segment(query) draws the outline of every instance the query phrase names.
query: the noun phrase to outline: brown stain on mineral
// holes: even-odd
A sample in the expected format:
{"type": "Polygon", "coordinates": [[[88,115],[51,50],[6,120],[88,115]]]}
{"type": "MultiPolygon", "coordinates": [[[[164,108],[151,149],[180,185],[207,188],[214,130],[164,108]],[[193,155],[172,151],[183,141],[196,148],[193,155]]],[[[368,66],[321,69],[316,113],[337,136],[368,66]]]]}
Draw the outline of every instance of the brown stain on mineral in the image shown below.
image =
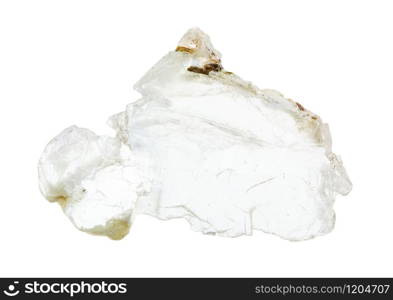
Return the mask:
{"type": "Polygon", "coordinates": [[[61,207],[62,208],[64,209],[66,205],[67,201],[67,197],[63,196],[57,196],[55,200],[61,207]]]}
{"type": "Polygon", "coordinates": [[[204,66],[204,69],[209,73],[211,71],[213,71],[218,72],[222,70],[222,66],[220,64],[216,63],[209,63],[204,66]]]}
{"type": "Polygon", "coordinates": [[[210,74],[209,73],[209,72],[203,68],[198,67],[194,66],[191,66],[186,69],[191,72],[198,73],[206,75],[210,74]]]}
{"type": "Polygon", "coordinates": [[[115,240],[119,240],[123,238],[129,233],[130,225],[127,221],[121,220],[112,220],[107,223],[106,228],[107,236],[112,239],[115,240]]]}
{"type": "Polygon", "coordinates": [[[129,232],[130,228],[130,225],[128,221],[120,219],[112,219],[114,220],[109,220],[104,226],[100,225],[93,228],[87,231],[88,232],[95,235],[104,235],[108,237],[113,240],[120,240],[124,238],[129,232]]]}
{"type": "Polygon", "coordinates": [[[193,53],[194,51],[195,50],[186,47],[180,46],[178,46],[175,51],[180,52],[193,53]]]}
{"type": "Polygon", "coordinates": [[[304,111],[305,111],[305,109],[300,103],[296,102],[295,103],[299,109],[299,110],[304,111]]]}
{"type": "Polygon", "coordinates": [[[191,72],[203,74],[208,76],[211,71],[219,72],[223,69],[221,65],[217,63],[211,63],[204,65],[203,68],[195,66],[191,66],[186,69],[191,72]]]}

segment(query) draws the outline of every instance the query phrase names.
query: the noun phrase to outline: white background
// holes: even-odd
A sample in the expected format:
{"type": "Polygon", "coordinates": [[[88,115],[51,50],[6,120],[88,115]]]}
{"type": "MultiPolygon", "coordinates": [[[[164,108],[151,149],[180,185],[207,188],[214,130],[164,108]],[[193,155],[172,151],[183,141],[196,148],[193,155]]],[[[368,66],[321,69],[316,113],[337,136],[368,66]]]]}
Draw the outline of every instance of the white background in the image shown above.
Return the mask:
{"type": "Polygon", "coordinates": [[[393,96],[393,1],[211,1],[69,1],[0,1],[0,110],[1,150],[0,241],[0,276],[393,276],[392,122],[393,96]],[[174,48],[184,32],[192,26],[198,26],[210,35],[216,48],[222,52],[224,67],[263,88],[277,89],[319,115],[330,124],[334,151],[341,155],[354,187],[348,197],[339,197],[335,205],[337,216],[336,228],[331,234],[304,242],[289,242],[268,234],[256,233],[251,237],[224,238],[203,235],[190,231],[185,220],[160,221],[147,216],[138,216],[128,236],[123,241],[112,241],[103,237],[91,236],[75,229],[56,204],[50,204],[39,194],[36,165],[40,155],[48,141],[66,127],[73,124],[93,129],[99,134],[113,134],[105,123],[108,116],[123,110],[126,104],[140,97],[131,87],[161,56],[174,48]]]}

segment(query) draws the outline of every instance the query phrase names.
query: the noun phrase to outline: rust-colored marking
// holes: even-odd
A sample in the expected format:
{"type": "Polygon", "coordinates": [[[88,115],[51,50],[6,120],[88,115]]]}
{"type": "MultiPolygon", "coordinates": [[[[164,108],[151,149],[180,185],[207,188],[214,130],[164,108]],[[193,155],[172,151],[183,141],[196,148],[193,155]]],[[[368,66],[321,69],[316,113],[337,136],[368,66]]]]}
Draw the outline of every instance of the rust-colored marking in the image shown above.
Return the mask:
{"type": "Polygon", "coordinates": [[[191,72],[198,73],[206,75],[208,75],[209,72],[203,68],[198,67],[194,66],[191,66],[186,69],[191,72]]]}
{"type": "Polygon", "coordinates": [[[205,70],[209,73],[210,71],[214,71],[218,72],[222,70],[222,66],[220,64],[214,63],[209,63],[211,64],[206,64],[204,67],[205,70]]]}
{"type": "Polygon", "coordinates": [[[221,65],[216,63],[211,63],[204,65],[204,67],[203,68],[194,66],[190,66],[187,70],[191,72],[198,73],[202,74],[207,75],[212,71],[218,72],[222,70],[223,69],[221,65]]]}
{"type": "Polygon", "coordinates": [[[176,49],[176,51],[180,52],[193,53],[194,51],[195,50],[186,47],[180,46],[179,45],[176,49]]]}
{"type": "Polygon", "coordinates": [[[300,103],[296,102],[295,102],[297,106],[301,111],[305,111],[305,109],[300,103]]]}

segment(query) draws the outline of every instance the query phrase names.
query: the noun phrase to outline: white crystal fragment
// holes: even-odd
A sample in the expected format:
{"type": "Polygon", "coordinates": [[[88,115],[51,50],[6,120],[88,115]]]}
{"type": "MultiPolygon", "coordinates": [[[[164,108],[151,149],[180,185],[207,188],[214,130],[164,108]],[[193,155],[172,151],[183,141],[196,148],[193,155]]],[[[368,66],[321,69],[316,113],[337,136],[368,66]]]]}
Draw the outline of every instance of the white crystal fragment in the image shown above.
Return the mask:
{"type": "Polygon", "coordinates": [[[98,136],[89,130],[73,126],[66,129],[50,142],[46,148],[40,160],[38,169],[40,180],[40,188],[42,192],[49,201],[56,201],[60,203],[65,213],[77,228],[90,233],[107,235],[114,239],[119,239],[128,233],[137,198],[138,185],[140,181],[130,164],[121,158],[121,144],[118,139],[102,136],[98,136]]]}
{"type": "Polygon", "coordinates": [[[260,230],[290,240],[303,240],[328,233],[333,229],[335,218],[333,206],[337,194],[347,195],[352,186],[339,157],[332,153],[329,127],[316,115],[307,110],[301,105],[272,90],[261,90],[230,72],[225,71],[221,64],[221,55],[212,45],[208,36],[198,29],[191,29],[182,38],[176,50],[166,54],[134,87],[143,97],[128,105],[125,111],[111,117],[108,124],[117,131],[116,138],[98,136],[86,129],[70,127],[49,143],[39,162],[40,188],[47,200],[60,202],[66,214],[77,228],[87,232],[105,235],[115,239],[121,238],[126,234],[135,214],[148,214],[161,219],[185,218],[196,231],[230,237],[252,234],[253,230],[260,230]]]}

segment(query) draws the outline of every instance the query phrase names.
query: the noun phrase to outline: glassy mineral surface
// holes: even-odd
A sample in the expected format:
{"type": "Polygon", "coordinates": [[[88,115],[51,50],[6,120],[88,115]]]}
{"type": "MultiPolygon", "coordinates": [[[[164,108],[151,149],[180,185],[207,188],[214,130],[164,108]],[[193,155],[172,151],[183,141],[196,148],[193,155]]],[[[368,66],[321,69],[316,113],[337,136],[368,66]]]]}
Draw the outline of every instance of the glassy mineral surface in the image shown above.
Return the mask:
{"type": "Polygon", "coordinates": [[[107,236],[113,239],[121,239],[127,234],[133,219],[139,214],[146,214],[162,219],[185,218],[195,231],[229,237],[252,234],[255,229],[274,234],[289,240],[303,240],[328,233],[333,229],[335,220],[333,205],[337,194],[345,195],[351,191],[351,183],[339,157],[332,152],[329,129],[319,116],[273,90],[262,90],[223,68],[220,54],[212,45],[208,36],[195,27],[184,35],[176,49],[165,56],[138,81],[135,88],[143,97],[128,105],[124,111],[109,118],[109,124],[116,132],[116,137],[98,136],[90,130],[73,126],[64,130],[47,145],[38,165],[41,192],[49,201],[58,202],[73,224],[82,231],[107,236]]]}

